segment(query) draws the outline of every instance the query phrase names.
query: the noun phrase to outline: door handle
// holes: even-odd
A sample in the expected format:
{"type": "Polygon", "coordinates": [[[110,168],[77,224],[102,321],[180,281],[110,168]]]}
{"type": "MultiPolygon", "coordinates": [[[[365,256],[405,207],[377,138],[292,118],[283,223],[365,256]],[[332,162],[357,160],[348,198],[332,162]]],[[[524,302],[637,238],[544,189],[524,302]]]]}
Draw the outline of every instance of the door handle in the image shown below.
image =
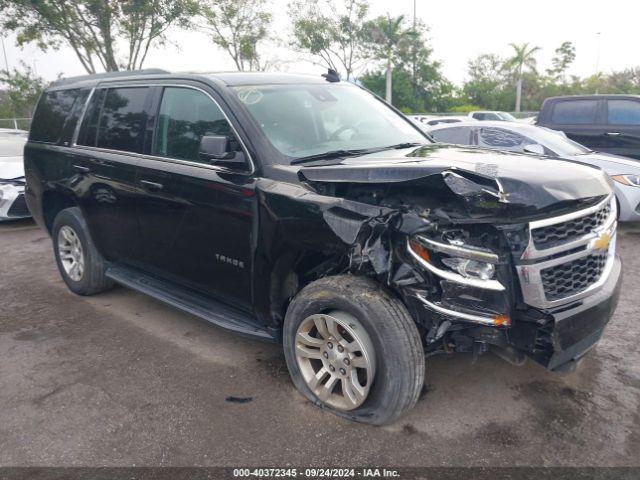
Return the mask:
{"type": "Polygon", "coordinates": [[[617,137],[621,135],[621,133],[619,132],[606,132],[605,135],[608,136],[613,137],[617,137]]]}
{"type": "Polygon", "coordinates": [[[162,190],[164,187],[164,185],[160,183],[145,180],[141,180],[140,183],[147,188],[152,191],[157,190],[162,190]]]}
{"type": "Polygon", "coordinates": [[[74,170],[80,173],[88,173],[91,171],[90,168],[82,165],[75,165],[76,164],[72,165],[72,167],[74,170]]]}

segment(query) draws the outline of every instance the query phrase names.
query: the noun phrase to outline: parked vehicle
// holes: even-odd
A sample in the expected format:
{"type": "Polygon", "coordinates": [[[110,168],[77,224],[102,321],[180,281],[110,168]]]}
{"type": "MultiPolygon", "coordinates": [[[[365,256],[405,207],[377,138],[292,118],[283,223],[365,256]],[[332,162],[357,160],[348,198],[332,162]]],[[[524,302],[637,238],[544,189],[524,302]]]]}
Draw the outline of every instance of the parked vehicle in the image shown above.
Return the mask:
{"type": "Polygon", "coordinates": [[[527,355],[554,372],[570,369],[599,340],[614,309],[619,294],[621,263],[615,254],[616,204],[606,175],[598,170],[552,159],[541,160],[491,151],[433,144],[405,116],[365,90],[329,74],[323,78],[289,74],[237,73],[193,75],[149,71],[114,73],[58,81],[46,89],[38,105],[25,151],[28,203],[38,223],[51,234],[58,268],[69,289],[80,295],[98,294],[118,282],[237,333],[282,343],[294,386],[313,403],[349,419],[374,424],[391,422],[414,405],[423,387],[426,353],[492,351],[517,364],[527,355]]]}
{"type": "Polygon", "coordinates": [[[518,120],[514,116],[507,112],[497,111],[473,111],[468,113],[468,118],[481,121],[499,121],[514,122],[518,120]]]}
{"type": "Polygon", "coordinates": [[[7,129],[0,129],[0,221],[10,220],[28,217],[30,216],[24,197],[24,191],[25,181],[23,161],[23,149],[27,139],[27,132],[19,130],[7,129]]]}
{"type": "Polygon", "coordinates": [[[407,117],[415,123],[421,128],[442,124],[446,124],[462,122],[468,120],[468,117],[445,116],[439,116],[431,115],[433,116],[423,115],[411,115],[407,117]]]}
{"type": "Polygon", "coordinates": [[[636,159],[640,159],[640,95],[587,95],[585,96],[575,96],[553,97],[545,100],[538,116],[537,125],[564,132],[571,139],[595,151],[605,152],[636,159]]]}
{"type": "Polygon", "coordinates": [[[640,221],[640,164],[634,160],[609,154],[595,152],[567,138],[563,133],[536,126],[517,123],[487,122],[480,125],[476,123],[457,124],[455,129],[447,126],[439,126],[428,129],[428,133],[437,141],[447,143],[455,143],[463,145],[473,145],[507,151],[552,156],[585,164],[600,168],[606,172],[612,180],[618,204],[619,221],[640,221]]]}

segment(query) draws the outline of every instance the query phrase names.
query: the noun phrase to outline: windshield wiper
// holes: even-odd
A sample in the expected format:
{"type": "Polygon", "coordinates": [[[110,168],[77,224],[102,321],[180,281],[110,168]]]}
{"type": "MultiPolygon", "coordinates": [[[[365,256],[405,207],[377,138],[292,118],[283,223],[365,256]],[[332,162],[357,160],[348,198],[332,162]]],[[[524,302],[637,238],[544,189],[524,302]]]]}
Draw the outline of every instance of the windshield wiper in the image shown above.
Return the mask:
{"type": "Polygon", "coordinates": [[[373,152],[378,150],[376,149],[338,149],[340,150],[335,150],[307,156],[296,159],[291,161],[291,165],[301,164],[318,160],[333,159],[342,157],[355,156],[373,152]]]}
{"type": "Polygon", "coordinates": [[[424,143],[416,142],[404,142],[406,143],[401,143],[384,147],[377,149],[378,151],[396,149],[402,149],[420,146],[425,144],[424,143]]]}
{"type": "Polygon", "coordinates": [[[401,149],[414,147],[424,145],[423,143],[417,142],[406,142],[382,147],[366,149],[341,149],[303,157],[296,159],[291,162],[291,165],[301,164],[318,160],[333,159],[342,157],[355,156],[379,152],[384,150],[401,149]]]}

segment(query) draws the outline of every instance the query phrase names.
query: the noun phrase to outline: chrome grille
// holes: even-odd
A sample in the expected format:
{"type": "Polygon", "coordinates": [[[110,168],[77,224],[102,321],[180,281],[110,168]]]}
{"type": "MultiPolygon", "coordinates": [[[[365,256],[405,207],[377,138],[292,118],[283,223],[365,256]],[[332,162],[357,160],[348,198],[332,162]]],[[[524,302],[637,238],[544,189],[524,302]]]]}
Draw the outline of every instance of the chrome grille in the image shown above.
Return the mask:
{"type": "Polygon", "coordinates": [[[541,308],[551,308],[582,298],[601,287],[607,279],[615,258],[616,204],[612,195],[598,204],[583,210],[548,219],[531,222],[529,226],[529,240],[528,245],[521,257],[515,262],[524,300],[528,305],[541,308]]]}
{"type": "Polygon", "coordinates": [[[606,204],[595,212],[588,215],[557,224],[535,229],[531,233],[536,248],[543,249],[551,247],[558,244],[578,238],[593,231],[602,225],[609,217],[611,210],[611,204],[606,204]]]}
{"type": "Polygon", "coordinates": [[[550,301],[561,299],[577,294],[585,290],[591,285],[600,279],[605,267],[609,252],[600,250],[593,254],[565,263],[552,267],[541,270],[541,276],[546,299],[550,301]]]}

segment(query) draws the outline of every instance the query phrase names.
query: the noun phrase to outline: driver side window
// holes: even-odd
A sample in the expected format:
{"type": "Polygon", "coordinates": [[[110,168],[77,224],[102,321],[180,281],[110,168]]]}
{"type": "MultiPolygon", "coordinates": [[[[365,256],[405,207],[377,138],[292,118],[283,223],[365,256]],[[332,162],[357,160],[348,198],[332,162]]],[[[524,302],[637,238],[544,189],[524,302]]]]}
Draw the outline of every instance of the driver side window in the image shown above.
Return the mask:
{"type": "Polygon", "coordinates": [[[234,136],[231,128],[222,111],[208,96],[199,90],[177,87],[165,87],[163,93],[156,126],[152,150],[153,155],[196,162],[207,163],[200,159],[199,154],[200,141],[203,136],[214,135],[229,136],[231,140],[232,151],[239,151],[240,147],[234,136]]]}

